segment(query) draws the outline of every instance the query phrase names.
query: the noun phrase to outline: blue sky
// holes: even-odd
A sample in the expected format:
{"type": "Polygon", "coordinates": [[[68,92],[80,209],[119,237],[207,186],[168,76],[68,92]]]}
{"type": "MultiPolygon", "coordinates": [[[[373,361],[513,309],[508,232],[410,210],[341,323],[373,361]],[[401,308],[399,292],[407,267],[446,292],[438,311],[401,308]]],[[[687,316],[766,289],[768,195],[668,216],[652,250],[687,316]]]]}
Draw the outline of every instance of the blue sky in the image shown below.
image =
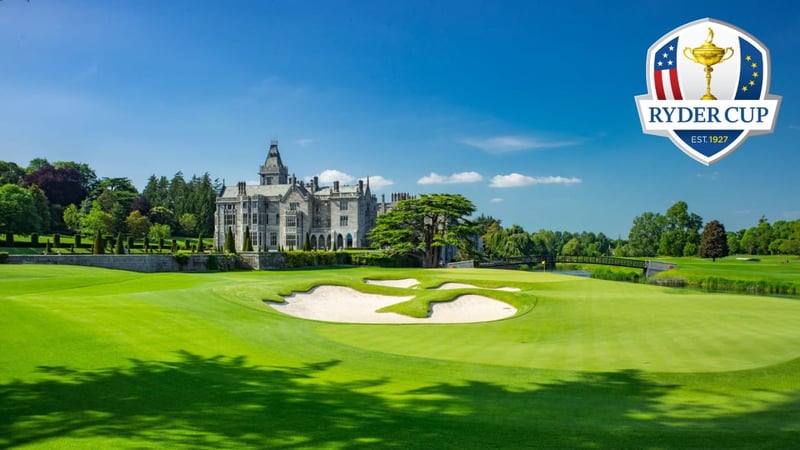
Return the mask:
{"type": "Polygon", "coordinates": [[[460,193],[473,200],[479,212],[525,228],[599,232],[626,237],[634,217],[646,211],[663,212],[675,201],[683,200],[705,220],[719,219],[730,231],[753,226],[763,214],[771,221],[800,219],[800,185],[798,181],[800,116],[796,100],[800,94],[800,11],[792,2],[619,2],[325,1],[93,1],[1,0],[0,9],[0,159],[25,165],[34,157],[90,163],[99,176],[130,178],[141,190],[149,175],[210,174],[229,183],[256,180],[271,139],[278,138],[283,160],[298,177],[337,177],[346,182],[369,176],[375,193],[460,193]],[[771,51],[772,71],[770,93],[784,97],[774,134],[753,137],[727,158],[707,168],[688,157],[666,138],[643,134],[633,96],[647,93],[646,60],[648,47],[677,26],[708,16],[736,25],[760,39],[771,51]]]}

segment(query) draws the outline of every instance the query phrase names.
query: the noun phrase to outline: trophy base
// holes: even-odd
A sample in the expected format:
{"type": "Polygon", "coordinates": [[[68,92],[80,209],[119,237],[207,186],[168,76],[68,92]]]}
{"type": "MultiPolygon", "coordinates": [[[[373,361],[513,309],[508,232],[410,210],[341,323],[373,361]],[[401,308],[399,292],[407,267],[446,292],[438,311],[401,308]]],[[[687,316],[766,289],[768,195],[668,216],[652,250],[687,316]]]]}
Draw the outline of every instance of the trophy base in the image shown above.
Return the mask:
{"type": "Polygon", "coordinates": [[[717,100],[717,98],[711,94],[709,93],[707,93],[701,97],[700,100],[717,100]]]}

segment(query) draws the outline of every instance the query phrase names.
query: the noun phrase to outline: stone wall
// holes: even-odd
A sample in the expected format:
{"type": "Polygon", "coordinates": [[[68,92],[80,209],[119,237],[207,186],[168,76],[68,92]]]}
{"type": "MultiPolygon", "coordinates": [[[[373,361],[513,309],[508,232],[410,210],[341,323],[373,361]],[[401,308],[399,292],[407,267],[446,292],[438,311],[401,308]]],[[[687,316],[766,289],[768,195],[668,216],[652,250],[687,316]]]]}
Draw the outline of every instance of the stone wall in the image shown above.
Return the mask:
{"type": "MultiPolygon", "coordinates": [[[[206,262],[209,256],[204,254],[190,254],[186,266],[179,265],[173,256],[168,254],[122,255],[97,255],[51,254],[49,255],[9,255],[8,263],[15,264],[42,264],[75,265],[107,268],[140,272],[176,272],[180,271],[195,272],[206,271],[206,262]]],[[[222,267],[225,255],[216,255],[222,267]]]]}
{"type": "Polygon", "coordinates": [[[285,254],[281,252],[241,252],[237,254],[237,267],[240,268],[255,270],[259,270],[280,269],[285,267],[285,254]]]}

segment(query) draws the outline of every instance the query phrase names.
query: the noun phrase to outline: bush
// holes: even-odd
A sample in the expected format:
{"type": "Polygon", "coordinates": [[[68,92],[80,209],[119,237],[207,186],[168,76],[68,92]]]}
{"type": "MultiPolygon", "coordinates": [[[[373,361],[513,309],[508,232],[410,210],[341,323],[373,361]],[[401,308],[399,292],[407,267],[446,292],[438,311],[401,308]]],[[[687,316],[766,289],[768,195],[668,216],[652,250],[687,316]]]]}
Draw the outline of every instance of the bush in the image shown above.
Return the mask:
{"type": "Polygon", "coordinates": [[[39,242],[39,237],[38,233],[34,233],[36,232],[30,234],[30,242],[32,247],[38,246],[39,242]]]}
{"type": "Polygon", "coordinates": [[[300,250],[285,252],[285,263],[287,268],[295,268],[319,266],[340,265],[352,264],[351,255],[347,253],[321,252],[306,252],[300,250]]]}
{"type": "Polygon", "coordinates": [[[128,235],[127,240],[128,253],[132,253],[134,246],[134,240],[133,236],[129,236],[128,235]]]}
{"type": "Polygon", "coordinates": [[[80,247],[81,245],[81,239],[82,237],[80,233],[76,233],[74,236],[74,246],[76,247],[80,247]]]}
{"type": "Polygon", "coordinates": [[[187,264],[189,259],[189,253],[184,251],[180,251],[174,254],[174,258],[181,268],[187,264]]]}
{"type": "Polygon", "coordinates": [[[612,270],[605,268],[596,268],[591,274],[591,278],[601,279],[615,281],[623,281],[637,283],[642,281],[642,274],[638,272],[612,270]]]}
{"type": "Polygon", "coordinates": [[[53,248],[60,248],[61,246],[60,234],[57,233],[53,235],[53,248]]]}
{"type": "Polygon", "coordinates": [[[348,262],[343,264],[363,265],[381,267],[418,267],[419,263],[415,260],[406,256],[391,256],[385,253],[379,252],[357,253],[337,253],[335,254],[349,255],[350,257],[348,262]]]}
{"type": "Polygon", "coordinates": [[[6,252],[0,252],[0,264],[4,264],[8,262],[9,254],[6,252]]]}

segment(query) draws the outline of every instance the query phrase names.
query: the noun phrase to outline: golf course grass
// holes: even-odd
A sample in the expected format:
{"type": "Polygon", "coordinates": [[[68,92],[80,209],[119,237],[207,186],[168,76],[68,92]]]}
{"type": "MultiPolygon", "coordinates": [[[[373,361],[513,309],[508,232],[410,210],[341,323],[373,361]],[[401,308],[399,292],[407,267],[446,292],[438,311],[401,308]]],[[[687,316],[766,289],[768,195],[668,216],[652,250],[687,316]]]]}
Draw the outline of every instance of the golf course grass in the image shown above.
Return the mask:
{"type": "Polygon", "coordinates": [[[298,271],[146,274],[70,266],[0,265],[0,447],[63,448],[398,448],[795,448],[800,446],[800,299],[718,294],[543,273],[479,269],[405,269],[349,268],[298,271]],[[346,286],[366,293],[416,297],[391,309],[414,316],[434,302],[451,300],[461,294],[481,294],[510,304],[519,311],[514,317],[493,322],[464,324],[348,324],[306,320],[282,314],[265,303],[321,285],[346,286]],[[365,279],[418,279],[413,289],[366,284],[365,279]],[[518,292],[470,288],[442,291],[433,289],[449,281],[489,288],[516,287],[518,292]]]}

